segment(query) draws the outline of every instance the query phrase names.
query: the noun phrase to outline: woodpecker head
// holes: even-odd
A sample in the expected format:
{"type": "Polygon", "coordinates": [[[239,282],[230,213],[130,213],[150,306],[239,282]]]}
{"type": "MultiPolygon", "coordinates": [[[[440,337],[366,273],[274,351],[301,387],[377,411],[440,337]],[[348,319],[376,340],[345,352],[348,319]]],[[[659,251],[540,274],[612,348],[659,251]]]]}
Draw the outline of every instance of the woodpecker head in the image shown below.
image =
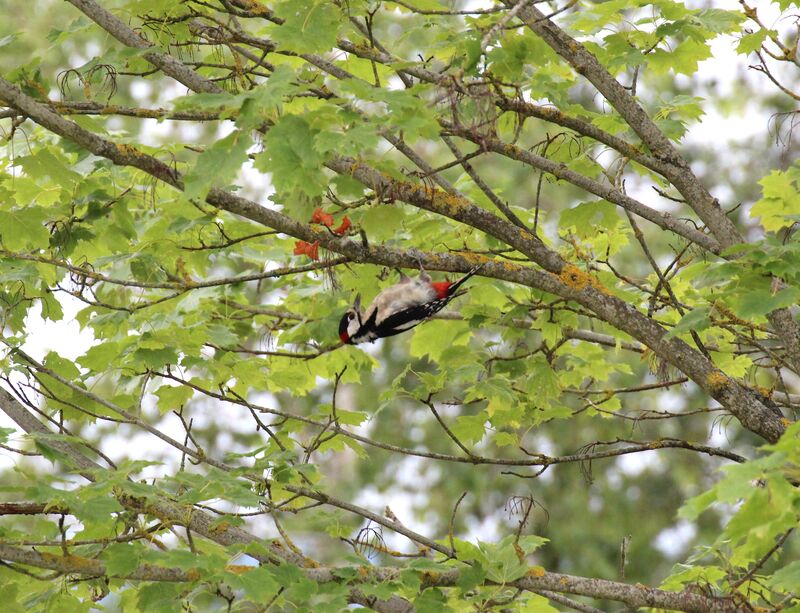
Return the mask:
{"type": "Polygon", "coordinates": [[[343,344],[354,344],[353,339],[357,334],[362,325],[362,319],[360,299],[360,295],[357,296],[352,307],[347,310],[340,321],[339,328],[339,337],[343,344]]]}

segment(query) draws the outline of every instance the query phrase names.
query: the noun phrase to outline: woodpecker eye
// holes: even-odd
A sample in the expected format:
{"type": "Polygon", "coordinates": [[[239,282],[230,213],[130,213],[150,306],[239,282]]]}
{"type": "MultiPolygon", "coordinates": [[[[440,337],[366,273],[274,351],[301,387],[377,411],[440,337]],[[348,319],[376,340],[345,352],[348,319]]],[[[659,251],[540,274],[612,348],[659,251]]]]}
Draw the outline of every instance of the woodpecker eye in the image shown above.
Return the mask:
{"type": "Polygon", "coordinates": [[[355,316],[352,312],[350,313],[348,313],[347,316],[348,320],[353,320],[355,316]]]}

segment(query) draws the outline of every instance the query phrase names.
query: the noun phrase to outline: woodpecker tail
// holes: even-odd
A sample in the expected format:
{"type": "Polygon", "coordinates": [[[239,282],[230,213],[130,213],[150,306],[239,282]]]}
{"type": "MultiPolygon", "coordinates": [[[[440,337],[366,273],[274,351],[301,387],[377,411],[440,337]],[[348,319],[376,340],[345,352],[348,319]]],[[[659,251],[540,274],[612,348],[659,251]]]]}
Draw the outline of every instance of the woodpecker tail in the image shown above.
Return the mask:
{"type": "Polygon", "coordinates": [[[463,277],[449,285],[447,288],[447,297],[454,297],[457,295],[462,295],[466,290],[463,291],[457,294],[456,293],[459,287],[465,282],[479,271],[486,263],[481,263],[473,268],[464,275],[463,277]]]}

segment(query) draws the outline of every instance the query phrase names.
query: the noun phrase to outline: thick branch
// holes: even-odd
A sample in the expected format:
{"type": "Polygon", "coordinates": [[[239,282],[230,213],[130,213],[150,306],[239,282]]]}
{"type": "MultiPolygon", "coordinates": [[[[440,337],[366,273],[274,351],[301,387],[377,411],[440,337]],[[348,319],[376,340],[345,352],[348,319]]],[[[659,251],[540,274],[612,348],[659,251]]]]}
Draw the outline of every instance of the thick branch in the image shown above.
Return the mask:
{"type": "MultiPolygon", "coordinates": [[[[737,611],[736,605],[732,600],[711,598],[692,591],[670,592],[647,587],[640,584],[634,585],[611,581],[547,572],[540,569],[532,569],[527,575],[506,585],[529,591],[546,590],[620,602],[632,607],[648,607],[699,613],[725,613],[737,611]]],[[[73,555],[69,556],[57,555],[0,544],[0,559],[7,561],[60,572],[66,574],[98,577],[106,574],[105,566],[101,561],[73,555]]],[[[323,568],[307,569],[303,571],[307,578],[318,583],[338,583],[343,581],[342,577],[352,577],[347,582],[358,584],[381,583],[399,580],[403,569],[383,567],[359,567],[354,569],[340,568],[323,568]]],[[[143,581],[193,582],[197,580],[197,573],[180,569],[143,564],[120,578],[143,581]]],[[[423,572],[420,577],[424,587],[456,587],[463,570],[453,569],[445,572],[423,572]]]]}
{"type": "Polygon", "coordinates": [[[61,514],[68,514],[69,510],[56,505],[48,505],[43,503],[25,502],[2,502],[0,505],[0,516],[15,515],[61,514]]]}
{"type": "MultiPolygon", "coordinates": [[[[522,21],[596,88],[617,111],[650,149],[656,157],[669,163],[671,167],[666,175],[724,248],[741,242],[742,238],[732,221],[727,217],[717,201],[691,171],[688,164],[672,143],[661,131],[637,101],[602,65],[582,44],[569,36],[536,7],[528,5],[519,14],[522,21]]],[[[512,0],[502,0],[508,8],[513,5],[512,0]]]]}
{"type": "Polygon", "coordinates": [[[621,207],[708,250],[714,253],[720,253],[720,244],[715,238],[696,229],[687,223],[669,214],[655,210],[632,198],[613,186],[598,182],[572,170],[564,163],[556,162],[527,150],[494,137],[475,133],[469,129],[461,127],[449,122],[441,122],[444,127],[453,134],[482,146],[486,149],[544,171],[621,207]]]}
{"type": "Polygon", "coordinates": [[[222,89],[170,55],[157,51],[154,46],[140,36],[110,12],[91,0],[67,0],[72,4],[126,46],[144,50],[143,57],[149,62],[171,76],[191,90],[199,92],[212,93],[222,93],[222,89]]]}
{"type": "MultiPolygon", "coordinates": [[[[368,247],[312,228],[254,202],[214,187],[206,197],[208,203],[290,235],[311,242],[317,241],[324,247],[358,261],[368,261],[389,266],[416,267],[421,263],[433,270],[467,271],[479,262],[486,263],[481,274],[526,285],[578,302],[593,311],[602,319],[627,333],[649,347],[663,359],[675,365],[733,413],[745,427],[770,441],[776,441],[785,428],[779,417],[762,404],[756,394],[723,374],[706,357],[677,338],[667,338],[664,328],[603,288],[596,279],[574,266],[565,264],[558,254],[545,246],[539,239],[463,199],[422,184],[393,180],[364,164],[347,158],[335,158],[326,164],[334,171],[350,175],[380,193],[438,213],[480,229],[504,241],[550,272],[544,272],[507,263],[495,263],[484,257],[472,254],[452,255],[424,254],[418,251],[368,247]]],[[[136,167],[181,190],[182,182],[178,173],[158,160],[130,146],[119,146],[83,129],[27,96],[11,83],[0,78],[0,98],[23,111],[43,126],[118,164],[136,167]]]]}

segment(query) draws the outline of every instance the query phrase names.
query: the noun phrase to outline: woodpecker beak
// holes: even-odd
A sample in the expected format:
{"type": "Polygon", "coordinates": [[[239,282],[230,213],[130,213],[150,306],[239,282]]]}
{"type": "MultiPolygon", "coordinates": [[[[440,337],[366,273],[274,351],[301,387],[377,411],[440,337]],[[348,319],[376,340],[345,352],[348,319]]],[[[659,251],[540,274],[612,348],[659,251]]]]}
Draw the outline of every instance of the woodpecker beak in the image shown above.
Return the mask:
{"type": "Polygon", "coordinates": [[[360,294],[357,294],[353,304],[353,309],[358,312],[360,313],[361,309],[361,298],[360,294]]]}

